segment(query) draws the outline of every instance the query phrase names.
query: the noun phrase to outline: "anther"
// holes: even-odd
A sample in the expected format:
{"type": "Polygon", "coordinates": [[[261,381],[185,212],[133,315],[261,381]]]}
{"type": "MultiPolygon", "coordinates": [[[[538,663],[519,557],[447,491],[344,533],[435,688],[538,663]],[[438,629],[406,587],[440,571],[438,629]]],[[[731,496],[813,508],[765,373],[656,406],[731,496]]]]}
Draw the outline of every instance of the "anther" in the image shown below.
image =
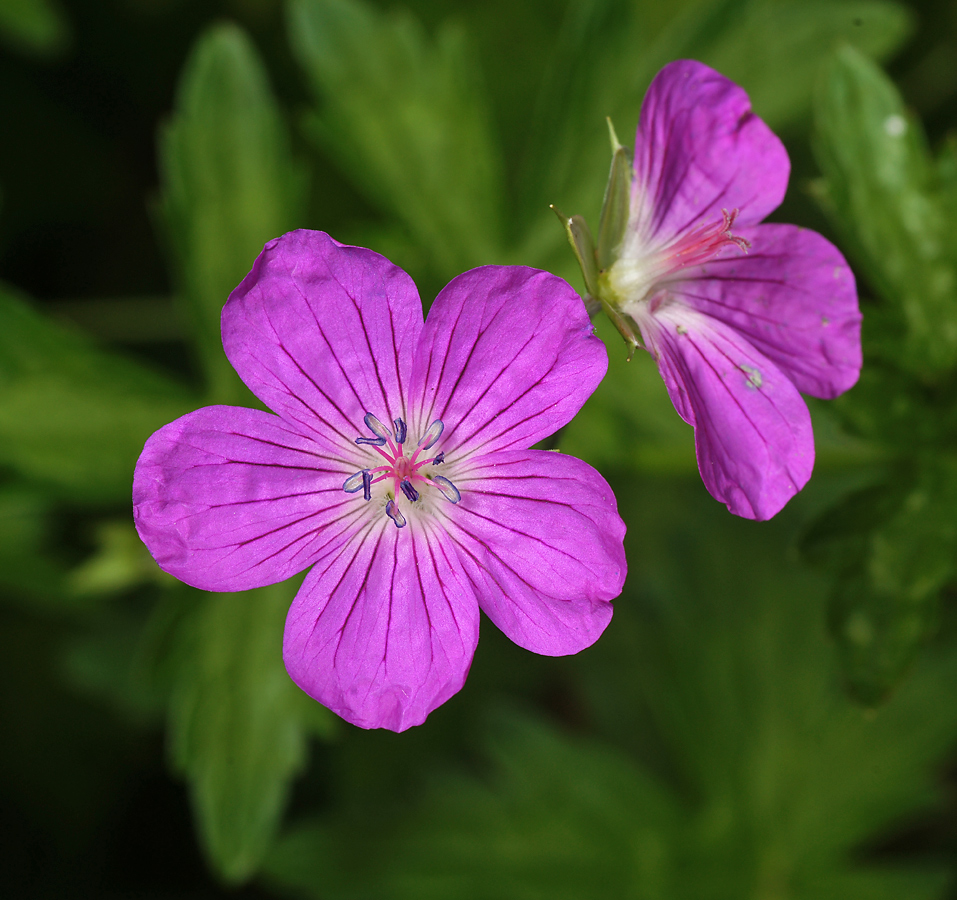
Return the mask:
{"type": "Polygon", "coordinates": [[[405,442],[407,435],[407,427],[405,421],[398,417],[394,422],[396,438],[396,444],[402,444],[405,442]]]}
{"type": "Polygon", "coordinates": [[[343,490],[348,493],[355,493],[364,487],[365,478],[364,477],[367,470],[362,470],[347,478],[343,485],[343,490]]]}
{"type": "Polygon", "coordinates": [[[431,480],[447,500],[453,503],[458,503],[461,498],[461,494],[452,482],[448,479],[442,476],[433,475],[431,480]]]}
{"type": "Polygon", "coordinates": [[[420,440],[418,446],[419,449],[427,450],[437,442],[444,429],[444,423],[440,420],[435,420],[420,440]]]}
{"type": "Polygon", "coordinates": [[[432,460],[431,465],[439,465],[445,462],[445,454],[443,450],[432,460]]]}
{"type": "Polygon", "coordinates": [[[362,479],[362,483],[364,500],[368,501],[371,500],[371,495],[372,473],[368,470],[361,470],[362,479]]]}
{"type": "Polygon", "coordinates": [[[379,437],[375,438],[360,437],[355,439],[355,443],[358,445],[369,445],[381,447],[387,443],[387,439],[379,437]]]}
{"type": "Polygon", "coordinates": [[[386,440],[392,437],[392,433],[383,423],[370,413],[366,413],[364,417],[364,422],[371,432],[379,438],[386,440]]]}
{"type": "Polygon", "coordinates": [[[385,507],[385,512],[394,522],[397,528],[400,528],[406,525],[406,520],[393,500],[389,500],[385,507]]]}
{"type": "Polygon", "coordinates": [[[420,498],[418,493],[410,481],[406,479],[400,482],[400,487],[403,493],[411,502],[415,502],[420,498]]]}

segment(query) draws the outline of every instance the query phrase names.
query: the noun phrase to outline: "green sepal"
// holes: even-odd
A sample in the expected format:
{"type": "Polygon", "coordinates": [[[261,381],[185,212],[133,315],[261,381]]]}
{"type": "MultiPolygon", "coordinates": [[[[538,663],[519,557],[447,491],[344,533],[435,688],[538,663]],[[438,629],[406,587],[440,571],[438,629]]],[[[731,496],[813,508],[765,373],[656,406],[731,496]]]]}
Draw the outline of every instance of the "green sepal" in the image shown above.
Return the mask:
{"type": "Polygon", "coordinates": [[[552,204],[551,208],[562,223],[571,246],[581,269],[587,293],[594,298],[598,299],[598,281],[599,271],[596,259],[595,243],[589,227],[583,217],[579,215],[567,217],[552,204]]]}
{"type": "Polygon", "coordinates": [[[631,171],[631,163],[626,150],[619,142],[610,118],[608,124],[613,154],[609,178],[604,195],[600,221],[597,254],[597,263],[599,270],[604,271],[614,263],[628,224],[630,207],[631,171]]]}
{"type": "Polygon", "coordinates": [[[639,345],[632,322],[624,316],[603,297],[599,289],[599,276],[594,241],[589,228],[583,217],[579,215],[567,217],[552,204],[551,208],[562,223],[569,241],[583,274],[588,298],[599,301],[602,308],[629,346],[629,361],[633,357],[635,348],[639,345]]]}

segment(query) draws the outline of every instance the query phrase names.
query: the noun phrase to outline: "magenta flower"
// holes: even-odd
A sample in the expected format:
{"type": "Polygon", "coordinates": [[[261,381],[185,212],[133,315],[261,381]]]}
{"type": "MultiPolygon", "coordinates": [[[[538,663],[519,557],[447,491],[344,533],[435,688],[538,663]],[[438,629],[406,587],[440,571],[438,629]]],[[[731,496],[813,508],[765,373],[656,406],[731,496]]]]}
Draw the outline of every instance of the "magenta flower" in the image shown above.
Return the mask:
{"type": "Polygon", "coordinates": [[[589,288],[631,343],[637,344],[637,332],[656,360],[675,409],[694,428],[699,471],[708,490],[738,516],[769,519],[808,481],[813,467],[814,446],[809,413],[799,391],[821,398],[833,398],[856,383],[862,363],[859,310],[853,275],[839,250],[817,233],[787,224],[758,224],[783,201],[791,165],[782,143],[752,111],[745,91],[702,63],[685,60],[666,65],[652,82],[643,103],[630,172],[623,149],[617,146],[596,250],[581,219],[566,221],[589,288]]]}
{"type": "Polygon", "coordinates": [[[404,731],[462,688],[478,641],[479,608],[518,645],[545,655],[572,654],[592,644],[607,626],[625,577],[624,528],[610,487],[593,468],[574,458],[528,448],[569,421],[600,382],[608,362],[576,292],[557,276],[522,267],[485,267],[464,273],[440,292],[425,323],[416,287],[404,272],[371,250],[340,245],[322,232],[296,231],[270,242],[223,309],[222,326],[225,354],[250,389],[277,414],[224,406],[198,409],[151,436],[136,468],[133,493],[135,518],[140,535],[162,568],[196,588],[235,592],[277,582],[311,566],[287,616],[283,652],[288,673],[305,692],[356,725],[404,731]]]}

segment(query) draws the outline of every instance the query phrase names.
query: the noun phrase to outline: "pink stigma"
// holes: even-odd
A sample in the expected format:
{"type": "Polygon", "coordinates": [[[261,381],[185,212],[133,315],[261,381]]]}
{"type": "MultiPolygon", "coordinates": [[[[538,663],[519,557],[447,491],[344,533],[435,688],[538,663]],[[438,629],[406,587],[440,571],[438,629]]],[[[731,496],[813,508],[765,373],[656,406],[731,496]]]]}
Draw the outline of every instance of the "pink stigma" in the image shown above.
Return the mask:
{"type": "Polygon", "coordinates": [[[663,255],[668,265],[669,274],[687,268],[705,263],[714,258],[720,250],[729,244],[734,244],[746,253],[751,245],[749,241],[733,234],[731,230],[735,220],[739,213],[739,209],[733,209],[730,213],[722,209],[723,221],[701,225],[682,236],[667,248],[663,255]]]}

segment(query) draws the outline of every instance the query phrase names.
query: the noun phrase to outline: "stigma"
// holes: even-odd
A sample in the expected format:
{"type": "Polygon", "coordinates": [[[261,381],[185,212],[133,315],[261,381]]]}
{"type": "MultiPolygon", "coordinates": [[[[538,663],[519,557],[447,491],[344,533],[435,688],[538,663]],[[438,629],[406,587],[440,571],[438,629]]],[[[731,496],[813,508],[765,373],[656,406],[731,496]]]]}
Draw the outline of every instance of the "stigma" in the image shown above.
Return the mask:
{"type": "Polygon", "coordinates": [[[409,520],[402,510],[403,505],[407,511],[421,505],[428,497],[439,495],[451,503],[459,503],[461,496],[459,490],[448,478],[433,473],[431,468],[445,464],[445,451],[433,453],[432,449],[439,442],[445,426],[441,420],[434,420],[419,438],[411,452],[407,451],[409,430],[406,422],[400,418],[393,419],[391,428],[370,413],[366,413],[363,421],[372,436],[359,436],[354,440],[357,445],[367,447],[381,458],[380,463],[360,470],[345,480],[343,490],[350,494],[361,492],[365,501],[371,501],[376,496],[385,499],[384,511],[398,529],[404,527],[409,520]],[[384,489],[373,490],[375,485],[382,485],[384,489]]]}

